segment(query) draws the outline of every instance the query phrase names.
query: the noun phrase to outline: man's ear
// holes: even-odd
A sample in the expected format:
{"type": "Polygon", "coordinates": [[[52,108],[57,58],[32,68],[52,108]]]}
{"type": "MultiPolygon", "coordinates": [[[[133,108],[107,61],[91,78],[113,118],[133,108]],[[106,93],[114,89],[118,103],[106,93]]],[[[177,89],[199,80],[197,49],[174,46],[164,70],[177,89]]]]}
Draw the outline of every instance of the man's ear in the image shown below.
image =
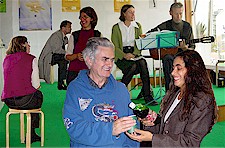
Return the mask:
{"type": "Polygon", "coordinates": [[[85,64],[89,64],[86,66],[91,67],[93,64],[93,60],[89,58],[91,57],[87,56],[86,58],[86,62],[88,62],[85,64]]]}

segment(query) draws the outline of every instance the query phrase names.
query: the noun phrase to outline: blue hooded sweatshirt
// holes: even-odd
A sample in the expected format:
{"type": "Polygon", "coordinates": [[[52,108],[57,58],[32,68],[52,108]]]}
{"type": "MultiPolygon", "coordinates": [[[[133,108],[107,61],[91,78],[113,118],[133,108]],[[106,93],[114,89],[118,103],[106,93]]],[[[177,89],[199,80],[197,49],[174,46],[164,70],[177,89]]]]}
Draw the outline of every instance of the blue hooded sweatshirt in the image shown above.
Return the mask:
{"type": "Polygon", "coordinates": [[[111,74],[108,80],[107,84],[102,88],[97,88],[91,85],[87,74],[89,70],[82,70],[76,79],[72,81],[68,87],[63,111],[64,123],[68,133],[70,137],[70,146],[73,147],[139,147],[139,143],[130,139],[123,133],[118,137],[112,135],[113,123],[116,119],[126,116],[132,115],[133,111],[127,107],[130,102],[130,96],[128,91],[124,84],[115,80],[111,74]]]}

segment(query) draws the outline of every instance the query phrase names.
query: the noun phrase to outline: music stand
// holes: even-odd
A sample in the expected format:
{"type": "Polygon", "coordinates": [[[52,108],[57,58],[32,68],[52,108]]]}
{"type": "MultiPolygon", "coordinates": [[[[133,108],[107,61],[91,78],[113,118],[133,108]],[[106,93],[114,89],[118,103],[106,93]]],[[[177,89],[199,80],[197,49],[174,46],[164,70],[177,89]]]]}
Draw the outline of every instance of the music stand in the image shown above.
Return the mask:
{"type": "MultiPolygon", "coordinates": [[[[177,47],[179,44],[179,32],[175,31],[158,31],[156,32],[152,32],[148,34],[147,34],[145,38],[136,39],[136,45],[139,50],[149,50],[149,51],[153,49],[157,49],[158,51],[158,59],[161,60],[161,48],[170,48],[177,47]]],[[[159,97],[154,100],[156,100],[162,97],[162,84],[161,77],[162,75],[161,70],[162,68],[161,63],[160,61],[159,80],[160,88],[156,95],[157,95],[159,91],[160,95],[159,97]]],[[[150,56],[151,58],[151,55],[150,56]]]]}

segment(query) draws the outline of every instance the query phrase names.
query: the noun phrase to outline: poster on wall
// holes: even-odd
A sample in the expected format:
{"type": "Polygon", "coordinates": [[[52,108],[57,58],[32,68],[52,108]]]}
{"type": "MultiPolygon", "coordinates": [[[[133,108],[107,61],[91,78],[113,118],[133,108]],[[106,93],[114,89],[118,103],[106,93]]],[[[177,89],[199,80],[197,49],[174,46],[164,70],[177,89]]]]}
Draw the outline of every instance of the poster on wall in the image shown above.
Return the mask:
{"type": "Polygon", "coordinates": [[[81,8],[80,4],[80,0],[62,0],[62,12],[79,12],[80,10],[80,6],[81,8]]]}
{"type": "Polygon", "coordinates": [[[51,0],[20,0],[19,3],[19,29],[22,30],[26,31],[41,30],[52,30],[52,13],[51,4],[51,0]]]}
{"type": "Polygon", "coordinates": [[[131,4],[131,0],[114,0],[114,12],[120,12],[121,9],[123,5],[127,4],[131,4]]]}
{"type": "Polygon", "coordinates": [[[0,0],[0,13],[5,13],[6,11],[6,0],[0,0]]]}

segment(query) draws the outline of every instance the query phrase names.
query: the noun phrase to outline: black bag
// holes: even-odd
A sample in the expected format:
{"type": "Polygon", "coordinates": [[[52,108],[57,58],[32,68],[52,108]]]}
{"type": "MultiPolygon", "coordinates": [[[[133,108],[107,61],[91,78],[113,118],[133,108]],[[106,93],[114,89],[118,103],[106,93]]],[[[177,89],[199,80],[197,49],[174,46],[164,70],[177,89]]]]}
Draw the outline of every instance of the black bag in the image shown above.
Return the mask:
{"type": "Polygon", "coordinates": [[[51,65],[54,65],[61,61],[66,61],[65,58],[65,54],[58,54],[54,53],[52,56],[51,65]]]}
{"type": "Polygon", "coordinates": [[[134,47],[130,46],[127,46],[123,47],[123,52],[126,53],[133,53],[134,51],[134,47]]]}

